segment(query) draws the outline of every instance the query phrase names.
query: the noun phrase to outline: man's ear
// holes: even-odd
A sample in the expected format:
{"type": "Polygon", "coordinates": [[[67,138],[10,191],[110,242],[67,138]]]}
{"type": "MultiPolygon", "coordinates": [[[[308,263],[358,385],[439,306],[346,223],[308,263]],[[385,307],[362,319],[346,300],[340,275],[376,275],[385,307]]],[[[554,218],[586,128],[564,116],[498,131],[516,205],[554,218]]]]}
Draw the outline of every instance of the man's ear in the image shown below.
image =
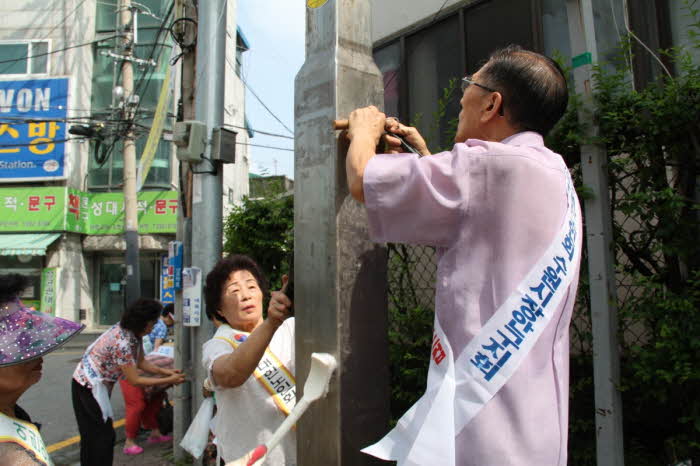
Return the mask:
{"type": "Polygon", "coordinates": [[[487,95],[484,100],[481,115],[481,121],[485,123],[495,118],[502,116],[501,108],[502,104],[502,95],[498,92],[492,92],[487,95]]]}

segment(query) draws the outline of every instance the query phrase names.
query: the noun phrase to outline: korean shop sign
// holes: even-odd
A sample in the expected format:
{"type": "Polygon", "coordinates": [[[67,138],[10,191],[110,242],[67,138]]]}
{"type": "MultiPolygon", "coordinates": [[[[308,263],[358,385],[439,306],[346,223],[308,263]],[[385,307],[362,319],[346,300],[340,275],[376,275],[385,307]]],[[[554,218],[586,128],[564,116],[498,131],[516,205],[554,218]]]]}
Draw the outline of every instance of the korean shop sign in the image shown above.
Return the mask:
{"type": "Polygon", "coordinates": [[[41,188],[0,188],[0,231],[9,232],[60,231],[65,229],[65,213],[66,187],[45,187],[41,188]]]}
{"type": "Polygon", "coordinates": [[[0,81],[0,181],[22,181],[56,179],[64,178],[64,159],[69,82],[68,78],[53,78],[49,79],[37,79],[0,81]]]}
{"type": "MultiPolygon", "coordinates": [[[[138,193],[137,209],[138,213],[139,233],[175,233],[177,224],[178,193],[174,191],[149,191],[138,193]]],[[[105,234],[118,234],[124,232],[124,200],[122,193],[90,193],[89,219],[87,233],[96,235],[105,234]]]]}
{"type": "MultiPolygon", "coordinates": [[[[0,188],[0,232],[68,231],[86,234],[121,234],[124,230],[124,205],[122,193],[89,193],[63,187],[37,187],[35,188],[0,188]]],[[[149,191],[138,193],[138,202],[139,233],[175,233],[177,222],[178,193],[174,191],[149,191]]]]}

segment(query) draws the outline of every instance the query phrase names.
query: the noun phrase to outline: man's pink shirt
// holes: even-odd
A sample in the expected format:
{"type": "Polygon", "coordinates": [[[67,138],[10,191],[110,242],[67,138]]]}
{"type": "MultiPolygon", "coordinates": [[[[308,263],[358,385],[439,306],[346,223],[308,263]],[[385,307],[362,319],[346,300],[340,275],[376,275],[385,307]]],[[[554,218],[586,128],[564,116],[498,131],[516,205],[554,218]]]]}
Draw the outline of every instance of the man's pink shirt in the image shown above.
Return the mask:
{"type": "MultiPolygon", "coordinates": [[[[498,143],[472,139],[455,145],[452,151],[426,156],[380,154],[370,160],[364,172],[364,192],[371,238],[375,241],[431,245],[437,247],[436,314],[457,357],[546,251],[563,222],[567,207],[566,196],[567,167],[560,156],[546,148],[540,134],[522,131],[498,143]]],[[[568,330],[578,282],[575,277],[565,298],[537,343],[509,381],[456,438],[456,464],[461,466],[566,465],[567,452],[569,344],[568,330]]],[[[573,275],[578,278],[578,263],[573,275]]]]}

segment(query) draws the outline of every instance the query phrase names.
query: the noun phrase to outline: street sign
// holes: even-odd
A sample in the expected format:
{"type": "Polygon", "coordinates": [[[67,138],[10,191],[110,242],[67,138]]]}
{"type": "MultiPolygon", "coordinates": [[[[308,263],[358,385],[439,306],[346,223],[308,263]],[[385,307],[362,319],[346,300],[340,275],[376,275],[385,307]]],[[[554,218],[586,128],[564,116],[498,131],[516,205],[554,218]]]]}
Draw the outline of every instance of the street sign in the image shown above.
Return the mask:
{"type": "Polygon", "coordinates": [[[174,303],[175,290],[174,287],[174,278],[169,272],[169,257],[164,255],[161,259],[161,295],[160,299],[163,304],[174,303]]]}
{"type": "Polygon", "coordinates": [[[11,80],[0,81],[0,181],[14,182],[65,178],[64,156],[65,148],[69,82],[69,78],[52,78],[46,79],[11,80]]]}

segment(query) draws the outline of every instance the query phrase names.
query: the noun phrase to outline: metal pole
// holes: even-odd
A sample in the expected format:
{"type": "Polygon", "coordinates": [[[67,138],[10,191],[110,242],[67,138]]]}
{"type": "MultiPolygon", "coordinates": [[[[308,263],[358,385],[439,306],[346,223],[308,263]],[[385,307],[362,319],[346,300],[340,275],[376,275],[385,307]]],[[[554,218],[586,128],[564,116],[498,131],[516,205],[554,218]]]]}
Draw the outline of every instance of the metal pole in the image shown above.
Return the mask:
{"type": "MultiPolygon", "coordinates": [[[[208,140],[211,141],[212,130],[223,125],[224,105],[226,18],[226,8],[235,8],[235,0],[208,0],[199,4],[199,8],[196,71],[195,108],[196,120],[206,123],[208,140]]],[[[204,153],[205,160],[193,166],[192,223],[192,266],[199,267],[205,276],[222,255],[222,167],[217,163],[211,161],[211,146],[209,142],[204,153]]],[[[199,407],[203,398],[201,388],[206,375],[201,363],[201,355],[202,345],[213,336],[214,326],[207,318],[203,318],[200,327],[191,327],[190,340],[192,347],[192,363],[191,370],[193,411],[199,407]]]]}
{"type": "MultiPolygon", "coordinates": [[[[126,272],[126,302],[127,306],[141,296],[140,283],[138,228],[136,184],[136,156],[135,137],[132,123],[129,123],[128,129],[123,141],[123,186],[125,217],[125,232],[126,252],[125,256],[126,272]]],[[[123,36],[123,55],[128,58],[122,61],[121,74],[122,85],[126,99],[124,103],[124,119],[133,122],[135,103],[133,99],[134,86],[133,65],[129,58],[133,56],[133,45],[134,30],[132,22],[131,0],[121,0],[120,20],[123,36]]]]}
{"type": "Polygon", "coordinates": [[[380,439],[386,432],[389,415],[387,322],[387,248],[369,242],[365,208],[349,196],[344,172],[347,143],[336,135],[330,126],[333,119],[345,117],[355,108],[372,104],[381,107],[383,102],[382,77],[372,58],[369,0],[331,0],[319,7],[307,9],[306,40],[306,61],[296,77],[295,92],[295,254],[296,366],[297,396],[301,396],[312,352],[329,352],[337,358],[338,367],[332,379],[328,396],[313,405],[297,425],[297,463],[308,466],[381,464],[377,459],[361,453],[360,449],[380,439]]]}
{"type": "MultiPolygon", "coordinates": [[[[581,155],[583,182],[594,194],[585,200],[585,216],[588,256],[593,344],[596,430],[597,436],[597,466],[624,466],[624,460],[621,395],[618,389],[620,378],[620,365],[617,332],[616,288],[615,283],[611,215],[607,173],[607,159],[605,149],[601,144],[582,144],[581,155]]],[[[592,0],[567,0],[567,10],[574,68],[573,72],[577,91],[583,98],[579,118],[586,130],[588,140],[599,135],[599,129],[593,118],[594,105],[592,93],[593,83],[592,65],[598,61],[592,0]]]]}

